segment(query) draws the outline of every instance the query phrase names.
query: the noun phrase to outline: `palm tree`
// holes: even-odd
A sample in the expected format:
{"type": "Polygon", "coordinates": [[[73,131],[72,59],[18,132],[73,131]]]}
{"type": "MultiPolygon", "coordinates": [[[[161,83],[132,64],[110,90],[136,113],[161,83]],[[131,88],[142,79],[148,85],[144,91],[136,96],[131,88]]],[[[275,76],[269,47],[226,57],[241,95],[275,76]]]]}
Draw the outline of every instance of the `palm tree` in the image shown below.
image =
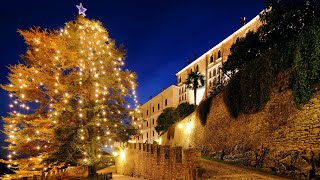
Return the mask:
{"type": "Polygon", "coordinates": [[[204,86],[205,80],[204,81],[204,76],[198,72],[190,72],[188,75],[188,76],[186,80],[186,86],[189,90],[190,89],[194,90],[194,104],[196,108],[196,101],[197,89],[204,86]]]}

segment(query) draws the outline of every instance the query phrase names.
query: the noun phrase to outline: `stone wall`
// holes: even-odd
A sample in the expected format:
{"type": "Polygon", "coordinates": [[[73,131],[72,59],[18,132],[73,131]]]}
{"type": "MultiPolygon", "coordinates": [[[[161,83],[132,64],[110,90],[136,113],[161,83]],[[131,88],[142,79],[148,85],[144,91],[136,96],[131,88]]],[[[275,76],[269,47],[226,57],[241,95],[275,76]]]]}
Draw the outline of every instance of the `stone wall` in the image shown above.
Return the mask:
{"type": "Polygon", "coordinates": [[[201,148],[203,155],[219,158],[223,156],[223,160],[234,161],[245,165],[259,167],[269,171],[275,171],[281,174],[290,175],[302,179],[314,174],[320,165],[319,153],[320,147],[320,91],[316,92],[310,102],[299,109],[294,105],[292,92],[288,90],[278,93],[273,93],[270,100],[262,111],[252,114],[240,114],[237,119],[231,117],[224,102],[222,93],[213,98],[211,107],[206,124],[202,125],[195,113],[189,116],[172,127],[175,130],[164,133],[161,138],[162,144],[174,147],[179,146],[185,148],[194,147],[201,148]]]}
{"type": "Polygon", "coordinates": [[[194,149],[186,149],[184,150],[180,147],[173,147],[156,145],[146,144],[136,143],[138,144],[129,144],[128,148],[121,151],[116,159],[116,172],[120,174],[148,179],[155,179],[159,180],[170,179],[181,179],[186,180],[193,179],[194,176],[196,176],[196,169],[199,162],[201,153],[200,150],[194,149]]]}

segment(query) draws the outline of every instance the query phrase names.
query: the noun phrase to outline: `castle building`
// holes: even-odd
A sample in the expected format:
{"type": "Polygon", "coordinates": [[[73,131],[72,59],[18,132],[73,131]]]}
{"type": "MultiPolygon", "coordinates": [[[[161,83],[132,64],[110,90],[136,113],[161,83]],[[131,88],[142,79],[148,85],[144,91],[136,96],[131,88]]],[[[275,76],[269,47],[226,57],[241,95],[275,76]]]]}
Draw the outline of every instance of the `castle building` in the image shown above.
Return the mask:
{"type": "Polygon", "coordinates": [[[160,93],[141,106],[141,115],[144,120],[142,123],[133,125],[139,130],[140,135],[133,138],[136,142],[145,143],[152,143],[160,140],[159,135],[155,130],[155,126],[157,125],[157,119],[164,109],[168,107],[177,107],[181,103],[185,102],[194,103],[194,91],[187,88],[185,82],[189,73],[192,72],[198,72],[205,76],[205,85],[201,88],[197,88],[197,105],[205,98],[209,95],[211,90],[219,81],[223,83],[228,81],[228,77],[222,74],[222,69],[223,63],[227,61],[231,46],[240,38],[245,36],[250,31],[256,31],[262,25],[258,14],[257,16],[244,25],[232,34],[205,53],[186,66],[176,74],[177,80],[177,85],[173,85],[160,93]]]}
{"type": "Polygon", "coordinates": [[[141,116],[143,120],[142,123],[138,124],[134,124],[135,127],[139,132],[141,134],[133,138],[136,142],[145,143],[153,143],[153,141],[158,141],[159,134],[155,131],[155,126],[157,126],[157,120],[158,116],[162,113],[165,108],[173,107],[177,107],[178,103],[179,104],[178,100],[179,92],[178,93],[179,88],[175,85],[171,85],[171,86],[164,90],[156,96],[155,97],[151,97],[150,100],[141,106],[140,107],[141,116]]]}
{"type": "Polygon", "coordinates": [[[222,71],[222,67],[223,63],[227,61],[228,56],[230,53],[230,49],[232,45],[240,38],[245,36],[249,31],[256,31],[261,26],[261,22],[258,14],[257,16],[247,23],[245,24],[235,32],[195,60],[177,73],[176,72],[177,81],[177,85],[179,88],[179,95],[178,99],[179,103],[186,102],[193,104],[194,98],[193,90],[190,90],[186,88],[185,82],[189,73],[197,71],[198,72],[205,76],[206,83],[204,87],[197,89],[197,94],[196,101],[197,106],[203,99],[209,95],[212,88],[216,84],[220,81],[223,83],[228,80],[228,76],[223,76],[222,71]]]}

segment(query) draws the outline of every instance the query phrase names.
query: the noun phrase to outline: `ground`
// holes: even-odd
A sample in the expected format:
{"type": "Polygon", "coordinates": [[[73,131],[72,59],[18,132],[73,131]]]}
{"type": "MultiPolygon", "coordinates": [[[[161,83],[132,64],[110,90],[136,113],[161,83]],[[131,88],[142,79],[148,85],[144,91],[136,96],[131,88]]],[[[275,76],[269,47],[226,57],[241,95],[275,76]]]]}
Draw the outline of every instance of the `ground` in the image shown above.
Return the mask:
{"type": "Polygon", "coordinates": [[[256,171],[254,171],[250,169],[243,168],[231,165],[225,164],[218,162],[202,159],[201,162],[201,167],[205,167],[205,171],[203,175],[203,179],[226,179],[231,180],[229,179],[240,180],[277,180],[275,179],[285,180],[286,178],[281,177],[268,174],[256,171]]]}

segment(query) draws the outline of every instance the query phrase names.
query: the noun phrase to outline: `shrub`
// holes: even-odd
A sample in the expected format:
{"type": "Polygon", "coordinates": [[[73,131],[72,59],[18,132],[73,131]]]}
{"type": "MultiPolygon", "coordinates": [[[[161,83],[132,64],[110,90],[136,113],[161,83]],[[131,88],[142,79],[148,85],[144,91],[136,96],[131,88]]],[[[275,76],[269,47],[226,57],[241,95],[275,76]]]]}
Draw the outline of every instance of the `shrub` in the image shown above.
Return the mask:
{"type": "Polygon", "coordinates": [[[199,105],[197,109],[197,114],[200,119],[202,125],[205,125],[206,123],[207,117],[210,111],[212,101],[213,97],[214,96],[209,96],[209,97],[202,101],[199,105]]]}

